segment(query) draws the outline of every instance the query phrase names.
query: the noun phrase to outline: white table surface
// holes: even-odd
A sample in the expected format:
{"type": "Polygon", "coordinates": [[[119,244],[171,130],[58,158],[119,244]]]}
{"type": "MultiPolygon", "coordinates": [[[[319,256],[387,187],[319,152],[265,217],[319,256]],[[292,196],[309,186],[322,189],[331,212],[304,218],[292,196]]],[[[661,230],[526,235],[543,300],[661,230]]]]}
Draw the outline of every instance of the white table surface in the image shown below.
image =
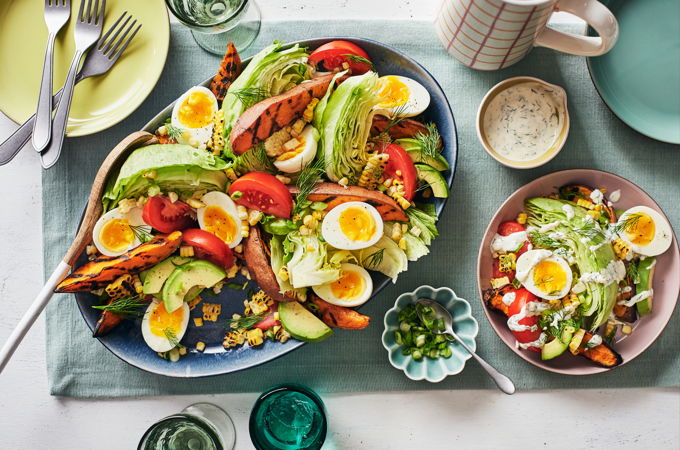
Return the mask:
{"type": "MultiPolygon", "coordinates": [[[[484,448],[645,449],[680,448],[680,389],[612,389],[608,390],[572,390],[523,392],[510,397],[493,390],[359,393],[323,395],[331,424],[326,448],[406,449],[413,448],[484,448]]],[[[185,396],[100,400],[83,400],[53,397],[48,394],[45,364],[44,323],[41,319],[31,331],[0,378],[0,449],[133,449],[144,430],[157,419],[178,411],[192,402],[210,401],[226,409],[236,422],[238,450],[251,448],[246,423],[256,394],[229,394],[209,396],[185,396]]],[[[10,165],[0,168],[0,191],[4,200],[0,212],[0,235],[3,241],[0,253],[0,297],[3,306],[0,315],[0,342],[5,340],[40,287],[42,278],[41,219],[41,169],[37,155],[25,150],[10,165]]],[[[259,0],[264,18],[340,18],[373,17],[430,19],[435,11],[439,0],[259,0]]]]}

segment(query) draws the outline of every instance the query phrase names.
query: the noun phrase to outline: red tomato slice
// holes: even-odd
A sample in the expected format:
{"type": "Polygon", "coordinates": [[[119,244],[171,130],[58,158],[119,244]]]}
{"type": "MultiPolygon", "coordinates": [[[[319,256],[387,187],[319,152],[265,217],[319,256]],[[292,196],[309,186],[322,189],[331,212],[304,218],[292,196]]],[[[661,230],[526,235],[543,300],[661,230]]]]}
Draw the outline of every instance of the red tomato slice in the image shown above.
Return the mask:
{"type": "Polygon", "coordinates": [[[234,265],[234,257],[230,248],[217,236],[207,231],[200,229],[188,229],[183,232],[183,241],[194,248],[194,253],[196,258],[209,261],[223,268],[228,269],[234,265]]]}
{"type": "Polygon", "coordinates": [[[396,144],[381,143],[379,152],[389,154],[389,159],[385,167],[384,174],[388,177],[402,181],[404,186],[404,198],[410,202],[415,195],[417,184],[417,174],[415,166],[412,159],[403,148],[396,144]]]}
{"type": "Polygon", "coordinates": [[[236,192],[241,192],[242,196],[235,203],[281,218],[290,218],[293,206],[293,202],[292,197],[287,188],[282,182],[272,175],[264,172],[251,172],[241,177],[231,184],[228,192],[231,196],[236,192]]]}
{"type": "MultiPolygon", "coordinates": [[[[498,228],[498,234],[502,236],[507,236],[514,233],[519,232],[525,231],[527,229],[522,225],[513,221],[507,221],[501,223],[498,228]]],[[[526,241],[517,253],[517,257],[524,253],[528,250],[529,241],[526,241]]]]}
{"type": "Polygon", "coordinates": [[[321,46],[311,53],[309,57],[309,63],[316,65],[322,62],[326,70],[332,71],[337,69],[342,70],[343,63],[348,63],[352,75],[360,75],[372,69],[372,65],[365,62],[359,61],[351,56],[352,55],[362,58],[370,62],[371,61],[367,53],[360,47],[350,42],[339,40],[327,43],[321,46]]]}
{"type": "MultiPolygon", "coordinates": [[[[538,325],[538,316],[529,316],[522,319],[518,322],[521,325],[532,326],[536,326],[536,330],[512,331],[515,337],[519,343],[526,343],[535,341],[540,337],[541,331],[538,325]]],[[[509,306],[508,313],[508,318],[520,313],[525,304],[533,301],[537,301],[537,297],[524,288],[514,290],[516,296],[514,302],[509,306]]],[[[540,351],[540,348],[536,347],[530,347],[526,350],[535,351],[540,351]]]]}
{"type": "Polygon", "coordinates": [[[514,280],[515,276],[515,271],[509,272],[501,272],[499,268],[500,260],[498,259],[494,259],[493,267],[492,272],[492,277],[495,278],[508,277],[509,281],[511,282],[514,280]]]}
{"type": "Polygon", "coordinates": [[[149,198],[143,208],[142,215],[143,221],[155,229],[163,233],[170,233],[174,231],[181,231],[193,225],[195,221],[191,214],[192,208],[182,201],[171,202],[168,197],[161,195],[157,195],[149,198]]]}
{"type": "Polygon", "coordinates": [[[261,321],[254,325],[255,328],[259,328],[263,330],[266,330],[274,326],[280,325],[280,321],[279,321],[274,318],[274,314],[278,309],[278,304],[274,302],[274,305],[269,308],[269,314],[264,317],[261,321]]]}

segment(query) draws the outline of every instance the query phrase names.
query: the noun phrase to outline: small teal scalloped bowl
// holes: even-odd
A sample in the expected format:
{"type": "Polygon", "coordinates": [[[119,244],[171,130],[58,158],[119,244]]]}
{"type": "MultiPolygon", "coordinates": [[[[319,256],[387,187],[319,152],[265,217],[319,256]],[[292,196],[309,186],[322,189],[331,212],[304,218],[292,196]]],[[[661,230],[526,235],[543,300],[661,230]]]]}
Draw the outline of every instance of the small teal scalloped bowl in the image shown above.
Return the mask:
{"type": "Polygon", "coordinates": [[[434,383],[439,382],[450,375],[455,375],[463,371],[466,361],[472,357],[457,341],[449,342],[453,355],[449,358],[440,357],[436,359],[424,358],[415,361],[410,355],[402,355],[403,346],[396,343],[394,333],[399,327],[398,314],[406,305],[415,303],[418,298],[427,298],[438,302],[451,313],[453,320],[453,328],[456,333],[472,350],[476,350],[476,339],[479,329],[478,323],[471,313],[471,306],[466,300],[459,297],[451,289],[444,287],[436,289],[424,284],[414,291],[401,294],[397,299],[393,308],[389,309],[384,318],[384,331],[382,335],[382,343],[389,355],[389,360],[392,366],[403,371],[407,377],[415,381],[426,380],[434,383]]]}

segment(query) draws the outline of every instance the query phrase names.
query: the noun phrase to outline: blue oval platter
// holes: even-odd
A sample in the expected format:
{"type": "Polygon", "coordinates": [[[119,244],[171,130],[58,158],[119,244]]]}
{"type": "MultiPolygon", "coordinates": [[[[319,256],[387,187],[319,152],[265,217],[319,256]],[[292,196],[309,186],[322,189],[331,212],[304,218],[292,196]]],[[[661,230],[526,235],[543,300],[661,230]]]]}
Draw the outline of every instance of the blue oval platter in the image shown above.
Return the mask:
{"type": "MultiPolygon", "coordinates": [[[[189,326],[183,341],[188,342],[204,341],[207,345],[204,352],[191,351],[176,362],[170,362],[161,358],[145,344],[141,334],[140,323],[139,319],[125,321],[109,334],[98,339],[113,354],[133,366],[152,373],[173,377],[203,377],[231,373],[265,363],[294,350],[305,344],[292,338],[284,343],[269,341],[256,348],[245,346],[228,349],[222,347],[225,330],[225,321],[207,322],[200,328],[189,326]]],[[[346,37],[308,39],[296,42],[313,49],[329,41],[340,39],[351,41],[361,46],[371,57],[378,73],[400,75],[415,79],[428,89],[431,97],[430,105],[423,115],[424,120],[436,123],[444,143],[443,154],[452,167],[443,174],[450,187],[453,180],[458,152],[457,134],[453,115],[448,101],[441,87],[431,74],[417,62],[395,48],[372,40],[346,37]]],[[[203,296],[208,302],[222,304],[222,317],[230,317],[234,313],[242,313],[247,292],[224,288],[220,294],[213,297],[203,296]]],[[[93,330],[100,312],[90,307],[99,302],[91,293],[77,293],[76,297],[78,306],[89,328],[93,330]]],[[[170,104],[146,125],[144,130],[153,133],[170,115],[174,104],[170,104]]],[[[374,297],[390,281],[386,276],[373,272],[372,276],[374,281],[374,297]]],[[[447,199],[436,199],[435,203],[437,214],[441,215],[447,199]]],[[[198,318],[201,314],[200,308],[196,308],[191,315],[198,318]]],[[[77,265],[86,263],[87,258],[82,254],[77,265]]],[[[252,281],[247,288],[256,288],[252,281]]],[[[202,84],[208,86],[210,79],[202,84]]],[[[244,282],[236,278],[235,282],[244,282]]]]}

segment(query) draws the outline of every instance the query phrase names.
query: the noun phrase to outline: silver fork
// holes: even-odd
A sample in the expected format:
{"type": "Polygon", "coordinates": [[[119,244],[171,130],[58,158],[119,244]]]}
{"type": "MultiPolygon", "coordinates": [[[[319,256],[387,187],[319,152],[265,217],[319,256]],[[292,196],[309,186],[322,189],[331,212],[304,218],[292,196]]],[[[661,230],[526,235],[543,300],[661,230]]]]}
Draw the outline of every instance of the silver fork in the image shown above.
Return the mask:
{"type": "Polygon", "coordinates": [[[52,126],[52,87],[54,43],[57,35],[70,18],[70,0],[45,0],[44,15],[45,20],[48,30],[48,38],[45,56],[40,90],[39,95],[32,141],[34,149],[39,152],[43,150],[48,144],[51,138],[52,126]]]}
{"type": "Polygon", "coordinates": [[[80,7],[74,33],[76,49],[63,89],[62,100],[57,107],[53,123],[53,133],[51,141],[41,154],[41,160],[44,168],[49,168],[58,160],[62,147],[68,119],[78,67],[84,53],[92,47],[100,37],[102,32],[106,0],[102,0],[100,9],[100,0],[94,0],[94,6],[92,0],[87,0],[87,10],[84,9],[85,0],[81,0],[80,7]]]}
{"type": "MultiPolygon", "coordinates": [[[[134,26],[138,23],[136,19],[127,26],[132,16],[124,12],[98,41],[96,45],[87,55],[80,71],[75,78],[75,84],[87,78],[104,74],[111,68],[121,55],[142,25],[134,26]],[[122,36],[116,40],[122,30],[122,36]],[[110,40],[109,36],[114,33],[110,40]]],[[[31,133],[36,117],[35,114],[25,122],[8,138],[0,146],[0,167],[13,159],[23,147],[27,144],[31,137],[31,133]]],[[[59,105],[63,92],[63,88],[53,96],[53,105],[59,105]]]]}

